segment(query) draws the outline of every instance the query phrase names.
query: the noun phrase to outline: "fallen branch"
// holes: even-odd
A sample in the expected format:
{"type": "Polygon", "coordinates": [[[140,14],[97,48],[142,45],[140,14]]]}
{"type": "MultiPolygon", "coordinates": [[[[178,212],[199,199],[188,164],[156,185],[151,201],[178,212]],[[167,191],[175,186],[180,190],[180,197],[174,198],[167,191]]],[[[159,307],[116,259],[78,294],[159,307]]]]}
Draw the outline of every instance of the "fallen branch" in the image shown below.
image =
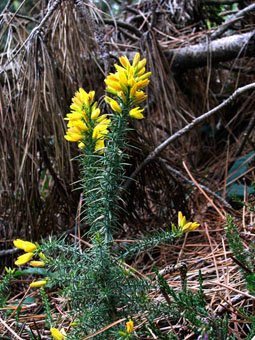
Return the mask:
{"type": "Polygon", "coordinates": [[[255,31],[247,33],[229,36],[219,39],[181,48],[173,49],[166,52],[166,56],[171,65],[173,71],[178,72],[192,68],[201,67],[207,65],[208,59],[208,54],[210,54],[212,64],[219,62],[227,61],[246,56],[254,56],[255,52],[255,31]]]}

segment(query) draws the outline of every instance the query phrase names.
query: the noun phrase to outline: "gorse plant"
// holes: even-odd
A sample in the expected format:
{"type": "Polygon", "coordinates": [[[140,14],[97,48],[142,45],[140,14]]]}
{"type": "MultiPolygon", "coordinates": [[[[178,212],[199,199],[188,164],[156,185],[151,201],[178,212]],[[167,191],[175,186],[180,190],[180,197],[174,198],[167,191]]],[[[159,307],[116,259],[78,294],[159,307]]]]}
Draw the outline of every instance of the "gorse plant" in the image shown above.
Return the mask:
{"type": "MultiPolygon", "coordinates": [[[[155,287],[150,278],[139,277],[131,267],[126,265],[125,260],[130,255],[145,249],[152,248],[163,242],[171,243],[186,232],[195,230],[200,224],[187,221],[180,211],[178,217],[178,226],[172,224],[168,231],[162,231],[136,242],[124,251],[114,246],[114,234],[118,224],[117,215],[121,198],[121,188],[125,175],[125,167],[127,159],[126,150],[127,146],[126,137],[129,127],[129,118],[142,119],[144,110],[137,105],[147,98],[143,90],[148,84],[150,73],[145,71],[146,59],[140,60],[140,56],[137,52],[132,63],[125,57],[120,58],[121,65],[115,65],[116,73],[109,75],[105,81],[107,85],[106,91],[112,96],[106,96],[105,100],[110,106],[112,113],[108,114],[101,114],[100,109],[94,100],[95,94],[94,90],[87,93],[82,87],[76,92],[71,105],[71,112],[67,114],[68,127],[65,137],[66,141],[77,142],[81,152],[79,158],[82,176],[81,182],[84,198],[82,215],[90,227],[87,237],[91,240],[90,247],[82,251],[77,246],[68,244],[64,239],[56,240],[54,238],[47,242],[43,241],[41,245],[21,240],[15,240],[14,245],[26,252],[16,260],[15,265],[23,265],[28,263],[42,274],[41,278],[31,283],[31,287],[41,287],[41,296],[46,316],[46,326],[50,329],[52,337],[57,340],[66,339],[82,339],[92,334],[94,339],[131,339],[135,337],[135,326],[134,319],[139,319],[142,313],[146,313],[148,322],[153,325],[153,319],[161,314],[169,314],[170,307],[164,303],[157,304],[148,293],[155,287]],[[47,287],[58,287],[57,295],[61,295],[63,303],[62,309],[68,308],[68,314],[71,321],[65,331],[58,329],[58,320],[51,315],[50,303],[47,297],[47,287]],[[123,328],[123,322],[126,322],[126,328],[123,328]]],[[[146,326],[140,329],[146,333],[146,326]]],[[[153,330],[158,334],[159,330],[153,330]]],[[[169,293],[173,295],[171,289],[169,293]]]]}

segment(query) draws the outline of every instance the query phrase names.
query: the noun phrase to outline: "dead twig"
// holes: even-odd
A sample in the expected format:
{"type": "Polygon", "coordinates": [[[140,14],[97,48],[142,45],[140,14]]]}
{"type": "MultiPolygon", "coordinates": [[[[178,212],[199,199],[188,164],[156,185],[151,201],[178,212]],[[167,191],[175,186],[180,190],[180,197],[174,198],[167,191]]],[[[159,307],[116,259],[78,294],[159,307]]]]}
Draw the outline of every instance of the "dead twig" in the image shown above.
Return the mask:
{"type": "Polygon", "coordinates": [[[133,180],[142,169],[150,162],[154,159],[171,143],[186,133],[192,130],[196,126],[216,113],[226,106],[233,102],[237,97],[246,92],[250,90],[255,90],[255,83],[252,83],[245,86],[238,88],[229,98],[224,101],[219,105],[198,117],[193,120],[183,128],[176,132],[157,147],[148,155],[131,175],[129,179],[126,182],[123,187],[124,190],[127,190],[130,185],[134,182],[133,180]]]}

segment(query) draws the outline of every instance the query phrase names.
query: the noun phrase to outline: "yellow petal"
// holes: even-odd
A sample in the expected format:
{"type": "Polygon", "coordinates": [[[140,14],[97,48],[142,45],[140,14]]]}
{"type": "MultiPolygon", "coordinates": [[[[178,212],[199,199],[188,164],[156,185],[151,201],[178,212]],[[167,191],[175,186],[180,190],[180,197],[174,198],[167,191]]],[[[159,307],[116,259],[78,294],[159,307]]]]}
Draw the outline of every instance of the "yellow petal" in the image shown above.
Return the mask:
{"type": "Polygon", "coordinates": [[[127,69],[131,66],[130,65],[128,58],[125,56],[123,56],[119,58],[119,60],[123,67],[127,69]]]}
{"type": "Polygon", "coordinates": [[[135,67],[137,66],[140,61],[140,53],[136,53],[134,58],[133,61],[132,66],[135,67]]]}
{"type": "Polygon", "coordinates": [[[82,138],[83,140],[83,135],[81,134],[79,129],[77,127],[73,127],[69,129],[68,129],[65,136],[64,137],[65,139],[69,141],[73,141],[76,142],[81,140],[82,138]]]}
{"type": "Polygon", "coordinates": [[[31,261],[29,264],[33,267],[41,267],[45,266],[45,263],[42,261],[31,261]]]}
{"type": "Polygon", "coordinates": [[[120,113],[121,113],[122,109],[121,111],[121,108],[117,102],[111,98],[106,96],[105,99],[105,101],[109,104],[110,104],[111,107],[113,111],[120,113]]]}
{"type": "Polygon", "coordinates": [[[134,324],[132,320],[129,320],[126,324],[126,330],[128,334],[129,334],[133,332],[133,328],[134,324]]]}
{"type": "Polygon", "coordinates": [[[94,100],[95,92],[96,91],[90,91],[88,95],[89,103],[92,104],[94,100]]]}
{"type": "Polygon", "coordinates": [[[72,127],[76,127],[78,129],[82,132],[83,131],[87,131],[88,129],[87,125],[81,120],[73,120],[67,125],[72,128],[72,127]]]}
{"type": "Polygon", "coordinates": [[[139,119],[143,119],[144,117],[142,113],[144,110],[145,109],[141,109],[138,107],[135,108],[129,111],[129,115],[133,117],[134,118],[139,119]]]}
{"type": "Polygon", "coordinates": [[[178,215],[178,223],[179,227],[183,228],[186,224],[186,218],[187,217],[183,216],[182,212],[179,212],[178,215]]]}
{"type": "Polygon", "coordinates": [[[134,98],[135,98],[133,102],[135,104],[141,103],[143,101],[147,98],[147,95],[142,91],[136,91],[134,98]]]}
{"type": "Polygon", "coordinates": [[[130,91],[130,96],[131,98],[135,96],[136,92],[136,84],[135,82],[130,91]]]}
{"type": "Polygon", "coordinates": [[[103,115],[96,120],[97,124],[98,123],[102,122],[105,118],[106,120],[107,115],[105,114],[103,115]]]}
{"type": "Polygon", "coordinates": [[[183,217],[183,215],[181,211],[179,211],[178,214],[178,226],[181,226],[181,222],[183,217]]]}
{"type": "Polygon", "coordinates": [[[39,280],[41,281],[36,281],[31,283],[30,286],[31,287],[41,287],[45,285],[46,285],[47,281],[45,280],[39,280]]]}
{"type": "Polygon", "coordinates": [[[142,80],[136,83],[137,90],[141,88],[143,88],[149,84],[150,80],[146,79],[144,80],[142,80]]]}
{"type": "Polygon", "coordinates": [[[117,70],[119,73],[119,71],[123,71],[126,72],[126,69],[116,64],[114,64],[114,66],[117,70]]]}
{"type": "Polygon", "coordinates": [[[138,71],[142,69],[143,69],[143,68],[146,64],[147,60],[145,58],[139,62],[137,67],[138,71]]]}
{"type": "Polygon", "coordinates": [[[97,119],[100,113],[100,109],[98,108],[96,108],[96,109],[92,111],[91,115],[91,119],[93,120],[97,119]]]}
{"type": "Polygon", "coordinates": [[[51,328],[50,330],[52,337],[56,340],[61,340],[65,339],[66,336],[58,330],[55,328],[51,328]]]}
{"type": "Polygon", "coordinates": [[[24,241],[20,239],[17,239],[13,241],[15,247],[16,247],[25,251],[26,252],[31,252],[35,250],[37,248],[35,244],[28,241],[24,241]]]}
{"type": "Polygon", "coordinates": [[[67,120],[73,119],[75,120],[80,119],[84,116],[79,112],[71,112],[73,113],[69,113],[65,116],[69,117],[64,119],[67,120]]]}
{"type": "Polygon", "coordinates": [[[29,253],[26,253],[18,257],[18,258],[15,262],[16,265],[22,265],[26,263],[31,260],[32,256],[33,258],[33,253],[31,252],[27,252],[29,253]]]}
{"type": "Polygon", "coordinates": [[[190,222],[186,224],[182,229],[183,232],[189,232],[194,230],[201,225],[196,222],[190,222]]]}
{"type": "Polygon", "coordinates": [[[121,82],[113,81],[106,79],[105,82],[108,86],[108,87],[113,89],[114,90],[118,90],[116,91],[122,90],[122,87],[120,83],[121,82]]]}
{"type": "Polygon", "coordinates": [[[85,144],[82,142],[81,141],[78,145],[79,148],[82,149],[84,148],[85,144]]]}
{"type": "Polygon", "coordinates": [[[88,109],[90,102],[89,98],[90,94],[87,93],[84,89],[80,88],[79,87],[79,91],[78,95],[76,92],[76,97],[80,99],[82,105],[84,102],[86,106],[88,109]]]}
{"type": "Polygon", "coordinates": [[[99,153],[99,154],[103,154],[104,152],[104,150],[103,150],[105,146],[104,141],[103,139],[98,139],[95,146],[95,151],[99,153]]]}
{"type": "Polygon", "coordinates": [[[143,68],[142,68],[138,71],[136,73],[136,77],[139,77],[143,75],[144,74],[146,69],[145,68],[144,66],[143,68]]]}
{"type": "Polygon", "coordinates": [[[141,76],[137,78],[137,82],[143,80],[148,79],[151,74],[151,72],[148,72],[146,73],[141,76]]]}

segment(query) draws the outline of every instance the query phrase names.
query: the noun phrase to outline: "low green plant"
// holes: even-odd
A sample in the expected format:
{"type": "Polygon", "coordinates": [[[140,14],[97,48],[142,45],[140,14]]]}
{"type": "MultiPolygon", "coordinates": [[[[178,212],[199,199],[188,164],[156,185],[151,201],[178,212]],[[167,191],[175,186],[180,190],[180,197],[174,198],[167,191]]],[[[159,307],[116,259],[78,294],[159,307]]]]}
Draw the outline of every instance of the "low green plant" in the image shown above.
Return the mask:
{"type": "MultiPolygon", "coordinates": [[[[137,241],[130,247],[126,247],[124,251],[116,247],[114,240],[115,233],[118,228],[118,213],[120,206],[122,185],[126,175],[125,169],[128,158],[126,152],[127,145],[126,136],[129,129],[129,119],[143,119],[143,110],[137,105],[147,98],[143,89],[149,82],[150,72],[145,72],[146,59],[140,60],[140,56],[137,52],[132,63],[125,57],[120,58],[121,65],[115,65],[116,73],[109,75],[105,81],[107,86],[106,90],[111,96],[106,96],[105,101],[110,105],[112,113],[108,115],[101,113],[94,99],[95,91],[87,92],[81,88],[75,94],[71,107],[71,113],[67,114],[68,128],[65,137],[69,142],[77,142],[81,152],[78,158],[81,168],[82,178],[80,182],[84,197],[81,217],[85,219],[90,228],[86,236],[90,242],[88,247],[83,251],[76,245],[70,245],[64,238],[58,239],[53,238],[49,241],[38,244],[20,240],[15,240],[13,245],[25,251],[14,264],[23,265],[30,261],[31,268],[42,275],[41,279],[31,282],[30,287],[41,287],[41,296],[46,316],[46,325],[50,330],[53,338],[58,340],[65,339],[76,340],[91,335],[95,339],[134,339],[140,331],[149,335],[148,326],[144,325],[136,331],[136,322],[144,315],[153,332],[163,339],[169,337],[163,334],[154,324],[154,319],[162,315],[168,315],[170,311],[168,304],[158,303],[150,297],[150,292],[157,287],[149,278],[139,276],[125,261],[130,256],[163,243],[171,243],[185,233],[196,229],[200,225],[195,222],[187,222],[185,217],[179,211],[177,227],[173,223],[167,231],[161,231],[137,241]],[[62,301],[62,310],[66,312],[70,321],[69,325],[63,330],[58,330],[58,322],[51,314],[51,308],[47,295],[47,288],[57,288],[56,293],[62,301]]],[[[198,304],[203,302],[201,295],[194,297],[187,290],[176,296],[173,290],[167,288],[172,295],[181,302],[173,304],[175,310],[184,300],[189,311],[193,308],[189,304],[198,304]]],[[[195,322],[197,328],[202,327],[202,322],[196,321],[195,314],[190,322],[195,322]]],[[[206,313],[205,308],[200,306],[200,314],[206,313]]],[[[159,277],[159,283],[165,285],[165,281],[159,277]]]]}

